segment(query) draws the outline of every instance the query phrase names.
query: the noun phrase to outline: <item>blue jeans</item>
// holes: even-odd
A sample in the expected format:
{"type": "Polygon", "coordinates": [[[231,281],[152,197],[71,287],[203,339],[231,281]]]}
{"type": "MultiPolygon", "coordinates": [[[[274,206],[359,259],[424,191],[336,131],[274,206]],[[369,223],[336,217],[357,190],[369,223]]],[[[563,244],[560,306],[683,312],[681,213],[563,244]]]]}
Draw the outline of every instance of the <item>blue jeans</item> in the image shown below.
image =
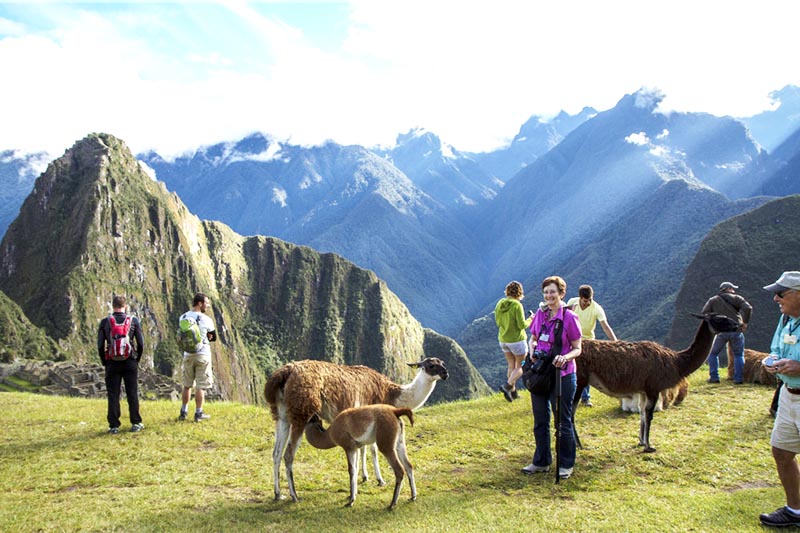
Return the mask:
{"type": "Polygon", "coordinates": [[[743,382],[744,354],[744,335],[740,332],[728,332],[726,333],[718,333],[713,342],[707,361],[709,365],[709,371],[710,379],[715,380],[719,380],[719,375],[718,371],[719,367],[719,354],[726,346],[730,342],[734,358],[734,382],[743,382]]]}
{"type": "MultiPolygon", "coordinates": [[[[552,463],[550,422],[551,406],[555,407],[556,394],[554,389],[549,397],[530,394],[531,398],[534,423],[534,436],[536,446],[532,462],[536,466],[548,466],[552,463]]],[[[576,447],[574,431],[572,424],[572,402],[576,388],[576,375],[574,372],[561,378],[561,395],[560,410],[561,410],[560,464],[561,468],[570,468],[574,466],[576,454],[576,447]]]]}
{"type": "Polygon", "coordinates": [[[589,402],[590,400],[590,387],[591,386],[587,385],[586,386],[583,390],[581,397],[581,401],[585,402],[589,402]]]}

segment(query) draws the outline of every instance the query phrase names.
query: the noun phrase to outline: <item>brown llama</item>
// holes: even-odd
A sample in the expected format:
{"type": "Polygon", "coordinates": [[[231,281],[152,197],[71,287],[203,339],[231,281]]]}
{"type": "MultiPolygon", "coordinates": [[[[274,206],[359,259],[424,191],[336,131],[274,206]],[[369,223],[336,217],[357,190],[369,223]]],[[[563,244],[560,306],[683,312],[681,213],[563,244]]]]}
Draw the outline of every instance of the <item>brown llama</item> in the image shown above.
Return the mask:
{"type": "MultiPolygon", "coordinates": [[[[654,411],[658,412],[666,409],[672,406],[679,406],[688,394],[689,381],[683,377],[678,384],[671,388],[663,390],[661,392],[654,411]]],[[[641,393],[637,393],[630,397],[624,397],[620,398],[620,407],[624,412],[640,413],[642,409],[641,404],[645,402],[645,397],[641,393]]]]}
{"type": "MultiPolygon", "coordinates": [[[[760,362],[770,354],[749,349],[744,349],[743,383],[755,383],[767,385],[774,387],[778,384],[775,375],[768,372],[760,362]]],[[[729,343],[727,349],[728,359],[727,374],[728,380],[733,380],[734,376],[734,357],[729,343]]]]}
{"type": "Polygon", "coordinates": [[[395,484],[393,496],[388,509],[393,509],[397,503],[404,474],[408,475],[411,492],[411,501],[416,501],[417,495],[412,465],[407,454],[403,422],[400,417],[407,416],[412,426],[414,425],[413,411],[408,408],[399,408],[389,405],[378,404],[347,409],[341,412],[331,423],[328,429],[324,430],[321,419],[315,413],[305,428],[305,436],[309,443],[316,448],[329,449],[337,445],[343,448],[346,454],[350,481],[350,496],[346,506],[353,506],[356,500],[358,479],[358,461],[359,449],[374,443],[390,464],[395,474],[395,484]]]}
{"type": "MultiPolygon", "coordinates": [[[[589,385],[612,397],[629,397],[640,392],[645,397],[641,404],[639,438],[639,445],[644,447],[644,452],[654,452],[649,436],[654,411],[661,392],[677,385],[705,362],[715,334],[710,324],[710,315],[693,315],[703,319],[690,346],[677,352],[652,341],[615,341],[583,340],[581,355],[577,362],[577,385],[573,403],[573,423],[582,390],[589,385]]],[[[580,443],[576,431],[576,443],[580,443]]]]}
{"type": "MultiPolygon", "coordinates": [[[[294,501],[298,501],[293,476],[293,462],[306,425],[313,415],[318,414],[325,422],[330,422],[342,411],[348,408],[374,404],[387,404],[414,410],[423,405],[433,391],[438,380],[446,380],[449,374],[443,362],[437,358],[426,358],[418,362],[406,363],[411,367],[420,369],[410,384],[398,385],[378,372],[363,365],[351,366],[339,365],[325,361],[305,360],[289,363],[275,371],[265,385],[265,397],[276,424],[276,429],[273,453],[273,475],[275,500],[280,499],[280,461],[283,454],[290,496],[294,501]]],[[[384,485],[379,469],[376,449],[373,445],[373,465],[379,484],[384,485]]]]}

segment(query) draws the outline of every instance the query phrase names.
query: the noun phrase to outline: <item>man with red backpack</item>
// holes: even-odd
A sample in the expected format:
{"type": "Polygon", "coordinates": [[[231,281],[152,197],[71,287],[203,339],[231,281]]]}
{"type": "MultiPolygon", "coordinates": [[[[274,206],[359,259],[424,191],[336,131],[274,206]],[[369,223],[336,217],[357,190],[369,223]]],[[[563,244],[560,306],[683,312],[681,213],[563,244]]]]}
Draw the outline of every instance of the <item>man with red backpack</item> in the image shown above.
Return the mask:
{"type": "Polygon", "coordinates": [[[108,398],[108,407],[107,418],[109,425],[108,434],[119,434],[120,420],[120,406],[121,384],[124,380],[132,432],[141,431],[144,427],[139,411],[138,386],[138,363],[142,356],[144,344],[142,329],[138,319],[134,316],[127,314],[127,305],[125,296],[114,296],[112,301],[113,313],[100,321],[98,330],[97,341],[98,352],[102,363],[105,368],[105,380],[108,398]]]}

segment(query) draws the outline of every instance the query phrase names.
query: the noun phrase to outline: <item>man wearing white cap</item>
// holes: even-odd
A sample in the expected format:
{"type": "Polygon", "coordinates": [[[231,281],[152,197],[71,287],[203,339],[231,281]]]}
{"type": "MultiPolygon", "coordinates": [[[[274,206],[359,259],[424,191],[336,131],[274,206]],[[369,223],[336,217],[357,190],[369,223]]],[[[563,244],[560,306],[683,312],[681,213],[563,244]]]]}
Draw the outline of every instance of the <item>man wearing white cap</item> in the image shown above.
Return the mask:
{"type": "Polygon", "coordinates": [[[782,314],[772,339],[769,356],[762,362],[770,373],[775,374],[784,384],[780,396],[778,409],[770,441],[773,456],[782,486],[786,496],[786,505],[771,513],[760,514],[761,524],[774,527],[800,526],[800,468],[795,459],[800,450],[800,431],[795,421],[800,417],[800,345],[797,338],[800,333],[800,271],[788,271],[783,273],[776,282],[763,288],[774,293],[773,300],[778,304],[782,314]]]}
{"type": "Polygon", "coordinates": [[[730,331],[718,331],[708,357],[709,371],[709,383],[720,383],[718,372],[719,362],[718,355],[730,343],[734,357],[734,384],[743,384],[744,354],[744,333],[752,315],[752,307],[744,297],[734,293],[738,286],[726,281],[720,284],[719,293],[709,299],[702,310],[704,314],[709,313],[721,315],[730,319],[730,331]]]}

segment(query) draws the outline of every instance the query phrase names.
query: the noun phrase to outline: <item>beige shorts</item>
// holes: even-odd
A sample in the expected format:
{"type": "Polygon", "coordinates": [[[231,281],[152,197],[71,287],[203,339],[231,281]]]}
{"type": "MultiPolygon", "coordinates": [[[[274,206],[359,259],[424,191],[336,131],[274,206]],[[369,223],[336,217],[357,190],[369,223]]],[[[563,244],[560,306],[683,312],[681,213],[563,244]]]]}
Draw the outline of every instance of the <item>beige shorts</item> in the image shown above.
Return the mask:
{"type": "Polygon", "coordinates": [[[795,453],[800,453],[800,395],[789,393],[784,386],[780,392],[779,405],[773,429],[771,436],[770,443],[773,447],[795,453]]]}
{"type": "Polygon", "coordinates": [[[200,389],[210,389],[213,384],[213,380],[211,360],[211,356],[206,354],[188,354],[183,357],[182,372],[182,385],[185,387],[191,387],[195,386],[200,389]]]}
{"type": "Polygon", "coordinates": [[[509,352],[513,354],[518,357],[524,356],[527,352],[527,340],[515,342],[512,343],[500,342],[501,349],[505,352],[509,352]]]}

